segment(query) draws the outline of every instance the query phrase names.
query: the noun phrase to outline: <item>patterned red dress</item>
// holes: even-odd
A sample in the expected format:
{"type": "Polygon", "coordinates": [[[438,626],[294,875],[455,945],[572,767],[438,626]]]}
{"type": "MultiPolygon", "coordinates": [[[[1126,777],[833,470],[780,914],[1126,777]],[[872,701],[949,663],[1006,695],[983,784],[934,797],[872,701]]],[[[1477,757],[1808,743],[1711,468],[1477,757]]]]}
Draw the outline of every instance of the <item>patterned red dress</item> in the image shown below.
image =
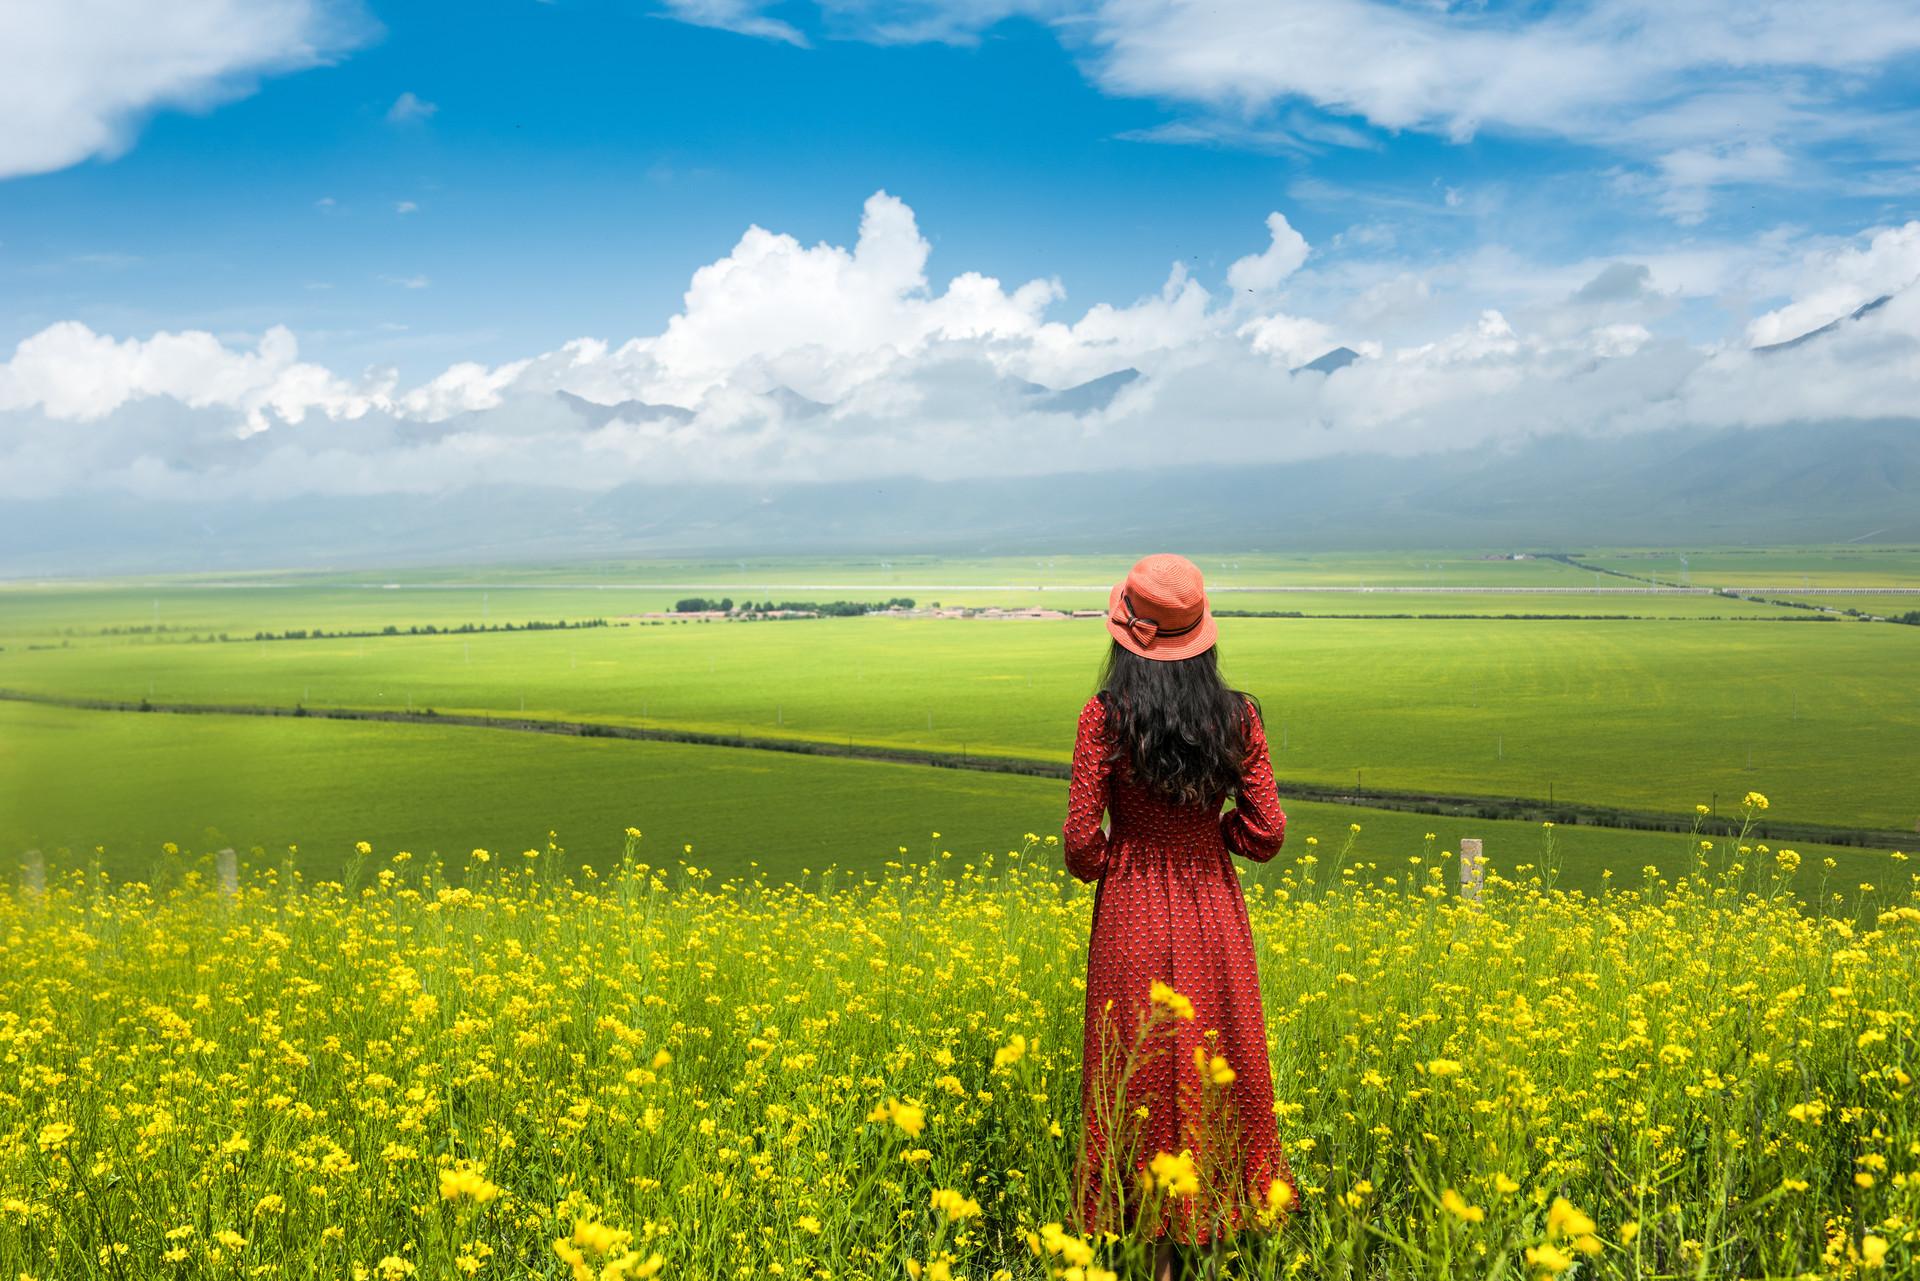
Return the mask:
{"type": "Polygon", "coordinates": [[[1251,749],[1232,808],[1176,806],[1133,779],[1125,753],[1110,765],[1105,704],[1095,696],[1080,712],[1063,840],[1066,866],[1081,881],[1098,882],[1088,956],[1082,1088],[1083,1140],[1075,1177],[1082,1231],[1127,1231],[1199,1244],[1251,1224],[1254,1207],[1266,1205],[1271,1181],[1282,1180],[1298,1205],[1298,1188],[1277,1138],[1264,1016],[1246,905],[1230,855],[1266,862],[1282,847],[1284,823],[1260,718],[1249,703],[1251,749]],[[1166,984],[1192,1008],[1188,1019],[1177,998],[1152,999],[1155,981],[1166,984]],[[1223,1086],[1214,1058],[1224,1058],[1231,1080],[1223,1086]],[[1110,834],[1101,830],[1102,811],[1111,813],[1110,834]]]}

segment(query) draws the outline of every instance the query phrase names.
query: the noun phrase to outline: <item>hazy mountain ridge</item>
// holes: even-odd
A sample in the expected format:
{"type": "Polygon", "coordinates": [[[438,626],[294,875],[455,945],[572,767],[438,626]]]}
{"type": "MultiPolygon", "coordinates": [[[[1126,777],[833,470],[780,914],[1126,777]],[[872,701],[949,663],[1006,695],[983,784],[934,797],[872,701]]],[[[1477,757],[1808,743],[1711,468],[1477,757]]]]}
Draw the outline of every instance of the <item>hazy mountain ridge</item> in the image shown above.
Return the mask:
{"type": "Polygon", "coordinates": [[[1362,358],[1359,353],[1343,345],[1337,347],[1306,363],[1293,369],[1292,373],[1314,372],[1330,374],[1362,358]]]}
{"type": "Polygon", "coordinates": [[[1863,304],[1847,315],[1826,323],[1789,339],[1752,348],[1756,353],[1776,353],[1791,350],[1818,338],[1836,331],[1843,325],[1857,322],[1883,307],[1894,299],[1894,292],[1877,297],[1863,304]]]}
{"type": "Polygon", "coordinates": [[[1610,437],[1546,436],[1510,448],[1400,457],[1346,455],[1293,463],[957,480],[904,477],[831,483],[662,485],[634,483],[599,492],[525,486],[477,486],[428,497],[331,497],[215,504],[104,497],[8,504],[0,513],[0,575],[23,576],[517,560],[536,557],[680,554],[753,549],[819,553],[1097,550],[1154,545],[1231,548],[1342,548],[1672,543],[1920,542],[1920,418],[1610,437]]]}

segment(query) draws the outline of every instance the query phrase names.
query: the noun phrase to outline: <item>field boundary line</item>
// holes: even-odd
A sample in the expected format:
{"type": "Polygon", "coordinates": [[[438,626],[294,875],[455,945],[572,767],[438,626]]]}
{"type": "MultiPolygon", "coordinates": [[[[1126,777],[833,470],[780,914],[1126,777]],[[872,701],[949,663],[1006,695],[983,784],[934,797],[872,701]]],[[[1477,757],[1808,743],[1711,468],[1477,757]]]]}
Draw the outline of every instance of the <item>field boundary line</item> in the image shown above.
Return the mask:
{"type": "MultiPolygon", "coordinates": [[[[481,728],[559,736],[673,743],[1067,780],[1072,767],[1065,761],[794,738],[780,738],[590,721],[478,713],[296,705],[173,703],[48,694],[0,688],[0,701],[107,712],[334,720],[481,728]]],[[[1693,831],[1695,816],[1560,801],[1543,802],[1514,797],[1456,795],[1393,789],[1350,789],[1276,777],[1276,782],[1285,798],[1449,817],[1540,821],[1623,830],[1679,832],[1693,831]]],[[[1850,828],[1816,823],[1760,821],[1748,833],[1755,840],[1800,840],[1840,846],[1902,848],[1910,835],[1890,829],[1850,828]]],[[[1699,821],[1702,833],[1725,835],[1738,831],[1738,820],[1711,815],[1699,821]]]]}

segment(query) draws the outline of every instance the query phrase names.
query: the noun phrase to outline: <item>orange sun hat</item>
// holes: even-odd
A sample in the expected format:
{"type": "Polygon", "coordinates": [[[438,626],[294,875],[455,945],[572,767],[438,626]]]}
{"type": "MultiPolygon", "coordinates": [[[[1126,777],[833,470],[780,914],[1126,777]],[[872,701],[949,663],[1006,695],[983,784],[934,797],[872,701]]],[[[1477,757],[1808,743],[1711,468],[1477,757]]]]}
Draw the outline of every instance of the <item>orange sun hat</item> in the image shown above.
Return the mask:
{"type": "Polygon", "coordinates": [[[1186,659],[1204,652],[1216,642],[1217,629],[1207,601],[1202,574],[1197,565],[1182,556],[1162,553],[1146,556],[1132,567],[1125,580],[1111,589],[1106,627],[1118,643],[1141,657],[1163,661],[1186,659]]]}

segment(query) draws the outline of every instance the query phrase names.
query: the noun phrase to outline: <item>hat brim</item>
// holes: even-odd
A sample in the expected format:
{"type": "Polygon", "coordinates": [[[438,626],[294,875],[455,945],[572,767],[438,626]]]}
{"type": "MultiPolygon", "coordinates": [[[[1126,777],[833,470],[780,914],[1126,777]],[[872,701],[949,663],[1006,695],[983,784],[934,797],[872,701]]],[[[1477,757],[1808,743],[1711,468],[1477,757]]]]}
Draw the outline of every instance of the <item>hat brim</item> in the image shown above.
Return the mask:
{"type": "Polygon", "coordinates": [[[1125,624],[1114,621],[1113,615],[1125,586],[1124,582],[1113,585],[1110,593],[1106,621],[1107,630],[1120,645],[1139,656],[1155,661],[1173,661],[1194,657],[1212,647],[1217,640],[1217,628],[1209,604],[1205,604],[1199,624],[1190,632],[1171,638],[1155,637],[1153,641],[1143,644],[1125,624]]]}

